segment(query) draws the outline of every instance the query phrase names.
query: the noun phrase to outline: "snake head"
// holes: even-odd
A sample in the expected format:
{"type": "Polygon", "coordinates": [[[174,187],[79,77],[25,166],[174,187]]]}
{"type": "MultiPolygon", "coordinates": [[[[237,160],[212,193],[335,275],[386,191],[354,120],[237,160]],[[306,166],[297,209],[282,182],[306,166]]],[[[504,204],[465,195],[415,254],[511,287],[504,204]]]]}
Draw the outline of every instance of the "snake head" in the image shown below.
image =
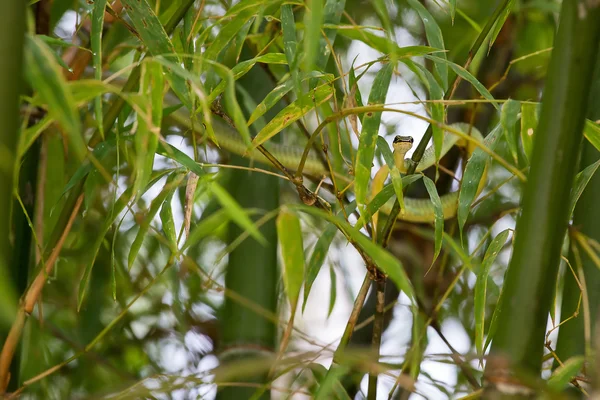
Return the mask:
{"type": "Polygon", "coordinates": [[[394,150],[399,150],[404,152],[404,153],[411,149],[413,144],[414,140],[412,136],[406,136],[396,135],[393,141],[393,146],[394,150]]]}

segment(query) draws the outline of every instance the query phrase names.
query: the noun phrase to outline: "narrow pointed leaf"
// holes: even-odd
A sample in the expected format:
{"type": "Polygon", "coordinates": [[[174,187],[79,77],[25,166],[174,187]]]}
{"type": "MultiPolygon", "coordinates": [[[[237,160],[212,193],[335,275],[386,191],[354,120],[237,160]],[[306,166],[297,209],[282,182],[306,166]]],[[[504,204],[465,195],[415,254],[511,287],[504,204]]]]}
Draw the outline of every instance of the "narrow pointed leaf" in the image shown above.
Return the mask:
{"type": "MultiPolygon", "coordinates": [[[[92,58],[94,70],[94,76],[96,80],[102,80],[102,33],[104,22],[105,9],[107,0],[98,0],[94,2],[91,19],[92,23],[90,38],[92,54],[92,58]]],[[[102,101],[101,97],[95,98],[94,110],[97,124],[101,137],[104,137],[103,124],[102,101]]]]}
{"type": "Polygon", "coordinates": [[[592,164],[587,167],[582,171],[576,175],[572,190],[570,203],[569,214],[570,216],[573,215],[577,202],[585,189],[590,180],[597,170],[600,165],[600,159],[598,161],[592,164]]]}
{"type": "MultiPolygon", "coordinates": [[[[490,50],[495,42],[495,41],[503,26],[511,12],[515,2],[515,0],[510,0],[506,5],[506,7],[502,11],[499,17],[496,21],[491,31],[490,35],[489,46],[490,50]]],[[[489,54],[489,49],[488,52],[489,54]]]]}
{"type": "Polygon", "coordinates": [[[192,228],[186,241],[182,247],[182,251],[186,249],[194,246],[201,240],[213,234],[224,224],[226,224],[230,219],[228,214],[225,209],[221,209],[207,217],[202,219],[199,223],[192,228]]]}
{"type": "Polygon", "coordinates": [[[74,153],[79,161],[83,160],[87,150],[82,137],[81,126],[73,98],[59,67],[52,56],[52,52],[44,42],[35,37],[27,36],[25,52],[25,75],[48,109],[49,114],[62,126],[66,133],[74,153]]]}
{"type": "Polygon", "coordinates": [[[279,213],[276,223],[283,261],[283,278],[286,291],[292,310],[296,309],[298,299],[304,278],[304,273],[305,263],[302,233],[299,219],[295,213],[285,210],[279,213]]]}
{"type": "Polygon", "coordinates": [[[600,126],[594,122],[587,119],[584,128],[584,134],[587,140],[600,152],[600,126]]]}
{"type": "Polygon", "coordinates": [[[397,59],[404,58],[408,58],[418,56],[422,56],[433,53],[440,52],[440,50],[429,46],[410,46],[400,47],[394,42],[385,37],[376,35],[368,31],[351,26],[338,29],[338,34],[339,34],[353,40],[358,40],[368,45],[374,49],[384,54],[388,54],[390,48],[394,49],[394,54],[397,59]]]}
{"type": "MultiPolygon", "coordinates": [[[[441,50],[445,50],[444,42],[441,30],[436,21],[423,4],[416,0],[408,0],[408,2],[413,9],[417,12],[423,23],[427,39],[430,46],[441,50]]],[[[435,62],[435,68],[440,78],[444,90],[447,90],[448,82],[448,65],[445,63],[435,62]]],[[[441,53],[440,58],[446,59],[445,53],[441,53]]]]}
{"type": "Polygon", "coordinates": [[[533,146],[533,136],[538,124],[538,105],[534,104],[526,103],[521,103],[521,129],[520,133],[521,141],[525,155],[529,161],[531,157],[531,153],[533,146]]]}
{"type": "MultiPolygon", "coordinates": [[[[362,129],[356,158],[355,175],[355,189],[356,199],[359,206],[365,206],[367,199],[367,194],[368,184],[371,177],[371,170],[377,138],[381,120],[381,112],[373,112],[366,114],[363,118],[362,129]]],[[[378,72],[373,83],[369,97],[369,104],[383,104],[386,98],[394,66],[389,62],[378,72]]]]}
{"type": "Polygon", "coordinates": [[[324,15],[323,0],[309,0],[307,4],[309,8],[305,14],[305,27],[303,43],[304,43],[303,53],[304,60],[303,62],[305,71],[310,71],[314,69],[315,61],[318,57],[317,52],[319,48],[319,40],[321,36],[321,29],[324,15]]]}
{"type": "Polygon", "coordinates": [[[518,115],[521,108],[520,103],[521,102],[510,99],[504,103],[501,109],[501,117],[500,117],[502,126],[507,142],[515,163],[517,163],[518,157],[518,139],[516,127],[516,124],[518,120],[518,115]]]}
{"type": "Polygon", "coordinates": [[[378,135],[377,142],[377,146],[382,153],[385,161],[389,169],[393,187],[398,201],[402,210],[406,209],[405,208],[403,192],[402,179],[399,171],[395,164],[393,154],[386,140],[382,137],[378,135]]]}
{"type": "Polygon", "coordinates": [[[507,229],[498,234],[492,241],[486,251],[477,279],[475,287],[474,305],[475,323],[475,342],[478,355],[481,357],[483,356],[483,346],[485,315],[485,307],[487,295],[487,284],[490,269],[500,251],[506,242],[510,231],[507,229]]]}
{"type": "Polygon", "coordinates": [[[442,242],[442,237],[444,222],[444,217],[442,205],[441,200],[438,194],[434,183],[431,179],[426,176],[423,176],[424,183],[434,208],[435,219],[434,224],[435,230],[434,251],[434,255],[432,263],[436,260],[441,250],[442,242]]]}
{"type": "Polygon", "coordinates": [[[330,270],[330,299],[327,317],[329,318],[332,312],[336,302],[337,294],[337,280],[335,270],[333,266],[334,265],[330,265],[329,272],[330,270]]]}
{"type": "Polygon", "coordinates": [[[286,107],[281,111],[257,134],[252,143],[252,148],[255,148],[262,144],[305,115],[317,106],[326,101],[333,95],[330,85],[323,85],[304,95],[286,107]]]}
{"type": "Polygon", "coordinates": [[[264,245],[266,244],[266,240],[252,221],[247,214],[229,193],[214,181],[211,185],[211,189],[213,193],[217,198],[222,206],[226,211],[231,219],[243,229],[244,229],[255,239],[260,243],[264,245]]]}

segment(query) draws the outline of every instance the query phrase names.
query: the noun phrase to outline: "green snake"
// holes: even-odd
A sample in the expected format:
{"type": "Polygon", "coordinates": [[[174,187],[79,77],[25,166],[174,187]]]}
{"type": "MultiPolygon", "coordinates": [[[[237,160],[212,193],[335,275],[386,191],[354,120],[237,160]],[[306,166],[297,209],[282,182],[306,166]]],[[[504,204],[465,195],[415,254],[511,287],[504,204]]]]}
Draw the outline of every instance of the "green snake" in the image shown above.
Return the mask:
{"type": "MultiPolygon", "coordinates": [[[[237,131],[218,118],[212,118],[211,121],[218,143],[221,148],[233,153],[244,156],[266,165],[271,165],[264,155],[255,149],[250,152],[237,131]]],[[[435,221],[434,207],[430,199],[417,199],[404,197],[405,209],[398,215],[398,219],[406,221],[427,223],[435,221]]],[[[269,143],[264,147],[285,166],[293,170],[299,165],[304,149],[303,147],[286,146],[276,143],[269,143]]],[[[405,156],[406,152],[412,147],[412,137],[405,137],[397,136],[394,145],[394,157],[396,166],[402,174],[407,172],[410,162],[405,156]]],[[[445,155],[453,146],[466,147],[469,157],[475,149],[474,145],[456,135],[446,132],[444,136],[441,155],[445,155]]],[[[329,171],[312,150],[306,160],[303,172],[315,176],[329,176],[329,171]]],[[[458,201],[458,192],[451,192],[440,197],[445,220],[456,216],[458,201]]],[[[200,132],[204,130],[201,123],[192,124],[188,113],[178,110],[170,115],[180,126],[200,132]]],[[[422,158],[415,171],[420,172],[434,165],[436,161],[434,148],[431,146],[426,149],[422,158]]],[[[464,123],[454,123],[452,127],[465,133],[469,132],[472,137],[479,141],[483,141],[482,135],[476,128],[464,123]]],[[[379,176],[387,177],[387,164],[379,170],[379,176]]],[[[389,202],[380,209],[385,213],[389,213],[389,202]]],[[[482,190],[485,179],[482,178],[478,193],[482,190]]],[[[373,194],[381,190],[379,185],[373,194]]]]}

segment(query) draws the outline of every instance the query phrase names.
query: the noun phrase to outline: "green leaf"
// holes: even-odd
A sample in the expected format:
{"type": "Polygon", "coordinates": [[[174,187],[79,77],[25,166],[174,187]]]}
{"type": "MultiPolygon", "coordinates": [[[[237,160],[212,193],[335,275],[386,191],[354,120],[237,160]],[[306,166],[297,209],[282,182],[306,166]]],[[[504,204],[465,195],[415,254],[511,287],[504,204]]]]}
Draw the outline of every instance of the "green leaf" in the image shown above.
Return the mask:
{"type": "Polygon", "coordinates": [[[160,217],[163,231],[169,243],[170,248],[174,253],[177,249],[177,237],[176,230],[174,222],[173,214],[171,205],[173,196],[175,192],[174,191],[166,198],[161,207],[160,213],[160,217]]]}
{"type": "MultiPolygon", "coordinates": [[[[408,0],[408,2],[412,8],[416,10],[424,25],[427,39],[430,46],[438,49],[445,50],[444,42],[441,30],[434,18],[425,7],[418,0],[408,0]]],[[[442,83],[442,87],[447,91],[448,83],[448,67],[446,63],[435,62],[435,68],[439,76],[442,83]]],[[[446,59],[445,53],[442,53],[441,58],[446,59]]]]}
{"type": "Polygon", "coordinates": [[[157,154],[164,156],[177,162],[199,176],[205,175],[206,173],[201,165],[197,163],[183,152],[171,145],[165,142],[160,142],[157,149],[157,154]]]}
{"type": "MultiPolygon", "coordinates": [[[[467,162],[461,184],[459,195],[457,213],[457,218],[459,226],[459,231],[461,236],[473,202],[479,190],[483,176],[489,160],[490,156],[478,147],[467,162]]],[[[485,143],[494,145],[498,136],[501,132],[499,124],[486,138],[485,143]]],[[[473,127],[472,129],[477,129],[473,127]]]]}
{"type": "Polygon", "coordinates": [[[402,179],[399,171],[395,164],[393,154],[386,140],[382,137],[378,135],[377,142],[377,146],[383,155],[385,161],[389,169],[393,187],[398,201],[400,205],[401,210],[404,210],[405,208],[403,193],[402,179]]]}
{"type": "Polygon", "coordinates": [[[592,164],[587,167],[582,171],[576,175],[573,186],[570,203],[569,212],[570,217],[573,213],[577,202],[594,174],[600,165],[600,159],[598,161],[592,164]]]}
{"type": "Polygon", "coordinates": [[[588,141],[600,152],[600,126],[594,122],[587,119],[584,128],[584,134],[588,141]]]}
{"type": "Polygon", "coordinates": [[[84,159],[87,149],[82,137],[81,125],[74,100],[58,65],[54,59],[53,53],[44,42],[38,38],[27,35],[26,39],[25,58],[25,74],[33,89],[37,91],[42,101],[48,108],[49,113],[62,127],[65,131],[77,160],[80,162],[84,159]]]}
{"type": "Polygon", "coordinates": [[[217,198],[232,220],[242,228],[246,230],[255,240],[263,245],[267,245],[267,241],[254,224],[247,214],[229,193],[218,184],[215,182],[211,182],[211,188],[212,192],[217,198]]]}
{"type": "MultiPolygon", "coordinates": [[[[334,43],[337,35],[337,29],[324,28],[326,38],[325,36],[319,35],[319,48],[317,54],[319,55],[315,61],[317,70],[325,71],[331,52],[331,47],[334,43]]],[[[323,25],[335,25],[339,24],[342,15],[346,4],[346,0],[326,0],[324,10],[323,25]]],[[[310,85],[311,89],[314,85],[310,85]]]]}
{"type": "MultiPolygon", "coordinates": [[[[98,0],[94,2],[91,19],[92,23],[90,38],[94,71],[94,78],[97,80],[102,80],[102,43],[101,39],[104,22],[104,17],[107,0],[98,0]]],[[[94,108],[96,120],[101,137],[104,137],[103,123],[102,100],[101,96],[95,99],[95,104],[94,108]]]]}
{"type": "Polygon", "coordinates": [[[330,299],[327,317],[329,318],[332,312],[336,302],[337,294],[337,282],[335,270],[333,265],[330,265],[329,272],[330,270],[330,299]]]}
{"type": "Polygon", "coordinates": [[[213,234],[224,224],[228,222],[230,218],[226,210],[220,209],[206,218],[202,218],[201,222],[196,225],[192,228],[186,241],[182,247],[182,251],[188,248],[195,246],[200,240],[213,234]]]}
{"type": "Polygon", "coordinates": [[[318,218],[322,218],[333,223],[356,243],[373,261],[376,267],[389,276],[396,285],[402,291],[412,300],[414,300],[414,292],[411,284],[399,260],[392,255],[386,250],[366,237],[357,229],[349,224],[344,220],[314,207],[297,204],[288,207],[313,215],[318,218]]]}
{"type": "MultiPolygon", "coordinates": [[[[182,62],[159,19],[146,0],[122,0],[123,4],[137,32],[141,38],[143,43],[154,57],[161,55],[175,64],[181,65],[182,62]]],[[[172,89],[187,108],[192,110],[192,105],[188,88],[183,78],[169,69],[166,69],[167,78],[172,89]]]]}
{"type": "Polygon", "coordinates": [[[424,183],[426,188],[434,207],[435,219],[434,224],[435,228],[434,255],[432,263],[433,264],[437,258],[441,250],[442,241],[442,237],[444,222],[444,217],[442,204],[436,188],[434,183],[431,179],[426,176],[423,176],[424,183]]]}
{"type": "MultiPolygon", "coordinates": [[[[313,249],[306,271],[304,290],[304,297],[302,309],[303,313],[312,287],[312,286],[319,273],[332,242],[338,230],[336,226],[332,224],[326,227],[320,235],[313,249]]],[[[346,206],[346,213],[348,214],[353,212],[356,207],[355,202],[352,202],[346,206]]]]}
{"type": "Polygon", "coordinates": [[[516,125],[519,115],[518,115],[521,108],[521,102],[510,99],[504,103],[501,109],[501,118],[500,116],[501,123],[506,139],[514,160],[516,164],[518,161],[518,139],[516,125]]]}
{"type": "Polygon", "coordinates": [[[254,149],[268,140],[322,103],[328,100],[333,95],[330,85],[323,85],[306,94],[287,106],[282,110],[257,134],[252,143],[252,149],[254,149]]]}
{"type": "MultiPolygon", "coordinates": [[[[355,189],[356,199],[359,206],[366,205],[368,185],[371,177],[371,169],[373,161],[375,147],[381,120],[381,112],[373,112],[366,114],[363,118],[362,131],[359,140],[358,150],[356,155],[355,178],[355,189]]],[[[373,83],[369,97],[369,104],[383,104],[386,98],[394,67],[391,63],[387,63],[377,74],[373,83]]]]}
{"type": "Polygon", "coordinates": [[[574,356],[565,361],[563,365],[556,369],[552,375],[548,380],[547,384],[550,389],[555,392],[559,392],[565,390],[568,386],[571,381],[580,371],[585,361],[585,356],[574,356]]]}
{"type": "MultiPolygon", "coordinates": [[[[250,117],[247,124],[250,125],[262,116],[283,98],[287,93],[293,89],[294,85],[293,79],[288,79],[274,88],[255,108],[250,117]]],[[[328,82],[332,80],[333,76],[328,74],[327,75],[313,71],[305,75],[301,80],[306,79],[309,77],[316,77],[325,76],[328,82]]]]}
{"type": "MultiPolygon", "coordinates": [[[[327,378],[331,380],[327,383],[323,381],[328,375],[328,370],[323,365],[316,363],[310,363],[308,366],[313,373],[315,380],[321,383],[315,395],[319,395],[322,398],[326,398],[332,390],[335,394],[334,398],[344,400],[351,400],[346,391],[339,380],[339,374],[343,375],[347,369],[333,371],[333,375],[335,375],[335,379],[327,378]],[[322,386],[326,384],[326,388],[322,386]]],[[[333,365],[331,368],[335,368],[333,365]]]]}
{"type": "Polygon", "coordinates": [[[485,307],[487,295],[487,285],[489,273],[491,266],[494,262],[498,254],[506,242],[506,241],[511,230],[507,229],[498,234],[492,241],[486,251],[477,279],[475,287],[474,305],[475,323],[475,343],[478,354],[481,358],[484,352],[483,347],[485,316],[485,307]]]}
{"type": "Polygon", "coordinates": [[[134,192],[136,196],[140,189],[146,187],[153,170],[155,154],[157,150],[162,119],[162,105],[164,82],[163,73],[160,64],[153,62],[146,62],[141,67],[140,99],[144,99],[143,104],[143,112],[137,112],[137,130],[135,134],[136,164],[136,177],[134,185],[134,192]]]}
{"type": "Polygon", "coordinates": [[[449,1],[450,5],[450,13],[451,17],[452,25],[454,25],[454,22],[456,10],[456,0],[451,0],[449,1]]]}
{"type": "Polygon", "coordinates": [[[506,20],[510,14],[514,5],[515,0],[510,0],[502,12],[499,17],[495,22],[490,34],[490,37],[488,50],[488,54],[492,47],[506,20]]]}
{"type": "Polygon", "coordinates": [[[303,51],[305,71],[310,71],[314,69],[317,52],[319,48],[319,41],[321,34],[321,29],[324,15],[323,4],[323,0],[308,0],[308,9],[305,15],[305,28],[303,41],[304,45],[303,51]]]}
{"type": "Polygon", "coordinates": [[[296,309],[298,299],[304,278],[304,273],[305,263],[302,233],[299,219],[295,213],[285,210],[278,214],[276,223],[283,261],[283,278],[285,287],[292,310],[296,309]]]}
{"type": "Polygon", "coordinates": [[[291,4],[283,4],[281,8],[281,22],[283,34],[283,39],[284,51],[289,67],[292,71],[296,69],[297,54],[297,47],[298,47],[293,9],[291,4]]]}
{"type": "Polygon", "coordinates": [[[176,190],[183,180],[184,174],[176,172],[170,175],[167,179],[167,181],[159,194],[152,201],[150,207],[143,220],[132,244],[128,256],[128,269],[131,269],[145,238],[151,223],[162,205],[169,196],[176,190]]]}
{"type": "Polygon", "coordinates": [[[430,55],[424,55],[424,57],[434,61],[446,63],[453,69],[455,73],[463,79],[467,81],[486,99],[491,101],[493,106],[497,109],[499,108],[490,92],[486,89],[484,85],[479,82],[474,76],[461,66],[450,61],[436,56],[430,55]]]}
{"type": "Polygon", "coordinates": [[[327,373],[320,382],[318,391],[315,393],[314,398],[316,400],[327,400],[332,398],[332,392],[335,393],[337,392],[336,387],[341,385],[340,379],[349,372],[350,368],[349,366],[341,365],[332,365],[327,373]]]}
{"type": "Polygon", "coordinates": [[[365,30],[352,26],[338,26],[338,33],[341,35],[353,40],[358,40],[368,45],[374,49],[384,54],[388,54],[390,49],[394,49],[394,55],[396,59],[413,57],[418,56],[423,56],[431,53],[440,52],[440,50],[427,46],[410,46],[400,47],[394,42],[385,37],[379,36],[365,30]]]}
{"type": "MultiPolygon", "coordinates": [[[[521,129],[520,133],[522,146],[527,159],[530,160],[533,146],[533,136],[538,124],[538,105],[529,103],[521,103],[521,129]]],[[[600,138],[598,142],[600,143],[600,138]]]]}

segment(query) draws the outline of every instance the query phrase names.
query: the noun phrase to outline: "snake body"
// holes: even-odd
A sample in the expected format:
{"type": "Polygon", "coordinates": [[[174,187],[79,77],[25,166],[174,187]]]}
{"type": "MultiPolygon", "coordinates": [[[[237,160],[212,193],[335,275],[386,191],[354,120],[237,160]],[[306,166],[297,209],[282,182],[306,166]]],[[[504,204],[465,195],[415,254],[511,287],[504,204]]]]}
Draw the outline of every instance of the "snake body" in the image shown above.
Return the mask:
{"type": "MultiPolygon", "coordinates": [[[[218,144],[221,148],[236,154],[244,156],[266,165],[271,165],[264,155],[255,149],[248,152],[247,146],[242,140],[238,132],[223,121],[217,118],[212,118],[211,122],[218,144]]],[[[432,202],[428,199],[417,199],[404,197],[405,209],[398,215],[398,219],[413,222],[432,222],[436,219],[432,202]]],[[[264,147],[285,166],[293,170],[299,165],[304,149],[303,147],[288,146],[276,143],[269,143],[264,147]]],[[[329,172],[315,153],[311,151],[306,161],[303,171],[307,174],[317,176],[329,175],[329,172]]],[[[458,200],[458,192],[451,192],[440,197],[445,220],[456,216],[458,200]]],[[[444,136],[441,155],[445,155],[453,146],[466,147],[470,157],[475,147],[457,136],[446,132],[444,136]]],[[[204,131],[201,123],[192,124],[188,114],[177,109],[171,116],[179,125],[198,132],[204,131]]],[[[425,152],[415,171],[420,172],[436,164],[435,150],[431,145],[425,152]]],[[[450,126],[465,133],[469,132],[477,141],[484,141],[481,133],[475,128],[463,123],[457,123],[450,126]]],[[[407,158],[404,162],[397,160],[396,165],[401,173],[406,173],[411,163],[407,158]]],[[[388,213],[390,208],[389,202],[381,208],[381,212],[388,213]]],[[[482,189],[484,179],[478,190],[482,189]]]]}

